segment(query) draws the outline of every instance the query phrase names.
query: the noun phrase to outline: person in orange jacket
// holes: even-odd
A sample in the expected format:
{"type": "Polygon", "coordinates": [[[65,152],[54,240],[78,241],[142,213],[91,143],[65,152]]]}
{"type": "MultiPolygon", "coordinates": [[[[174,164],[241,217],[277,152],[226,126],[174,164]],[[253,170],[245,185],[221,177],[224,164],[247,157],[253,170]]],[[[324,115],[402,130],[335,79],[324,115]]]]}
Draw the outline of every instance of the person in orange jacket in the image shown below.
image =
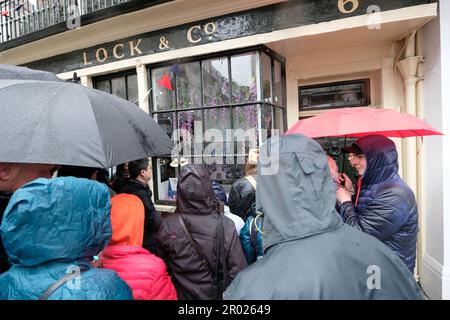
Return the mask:
{"type": "Polygon", "coordinates": [[[177,294],[170,277],[167,272],[166,266],[163,260],[142,247],[144,230],[144,206],[141,200],[137,196],[129,194],[120,194],[115,196],[111,200],[111,214],[112,236],[111,241],[101,254],[100,262],[101,268],[111,269],[117,272],[120,277],[126,282],[133,292],[133,296],[135,300],[177,300],[177,294]]]}

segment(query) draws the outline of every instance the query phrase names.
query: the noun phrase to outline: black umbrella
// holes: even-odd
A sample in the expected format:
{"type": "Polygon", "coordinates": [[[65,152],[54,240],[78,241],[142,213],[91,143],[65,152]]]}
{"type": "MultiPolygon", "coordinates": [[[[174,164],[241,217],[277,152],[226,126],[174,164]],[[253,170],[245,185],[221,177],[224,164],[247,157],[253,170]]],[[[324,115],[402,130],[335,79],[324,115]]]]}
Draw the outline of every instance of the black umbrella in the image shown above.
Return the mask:
{"type": "Polygon", "coordinates": [[[118,97],[73,83],[25,80],[0,80],[0,162],[38,163],[61,164],[95,167],[110,167],[121,163],[151,156],[171,154],[172,142],[164,130],[146,113],[135,105],[118,97]]]}
{"type": "Polygon", "coordinates": [[[29,80],[52,81],[63,81],[52,73],[44,71],[35,70],[24,67],[13,66],[13,65],[0,64],[0,80],[10,79],[11,80],[29,80]]]}

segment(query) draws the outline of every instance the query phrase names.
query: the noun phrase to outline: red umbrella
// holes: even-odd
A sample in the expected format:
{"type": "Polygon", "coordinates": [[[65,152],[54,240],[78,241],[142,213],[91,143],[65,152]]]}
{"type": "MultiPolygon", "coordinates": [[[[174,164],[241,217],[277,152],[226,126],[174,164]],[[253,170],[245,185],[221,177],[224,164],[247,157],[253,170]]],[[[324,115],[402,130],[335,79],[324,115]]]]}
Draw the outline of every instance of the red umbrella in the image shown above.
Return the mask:
{"type": "Polygon", "coordinates": [[[358,108],[345,108],[328,111],[316,116],[299,121],[292,126],[285,134],[302,134],[312,138],[325,137],[360,137],[372,134],[380,134],[389,137],[399,137],[403,138],[416,136],[439,135],[443,134],[414,116],[389,109],[376,109],[368,107],[360,107],[358,108]]]}

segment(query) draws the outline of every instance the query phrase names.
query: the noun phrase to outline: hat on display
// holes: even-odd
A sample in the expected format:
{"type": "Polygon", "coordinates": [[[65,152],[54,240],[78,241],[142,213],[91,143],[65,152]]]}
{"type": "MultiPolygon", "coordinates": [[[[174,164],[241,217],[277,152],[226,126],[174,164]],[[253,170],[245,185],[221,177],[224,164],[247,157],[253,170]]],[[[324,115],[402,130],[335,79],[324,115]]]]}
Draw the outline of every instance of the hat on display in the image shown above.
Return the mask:
{"type": "Polygon", "coordinates": [[[188,165],[188,159],[184,158],[185,157],[181,157],[179,158],[175,158],[170,164],[171,167],[178,167],[178,166],[182,167],[186,165],[187,163],[188,165]]]}

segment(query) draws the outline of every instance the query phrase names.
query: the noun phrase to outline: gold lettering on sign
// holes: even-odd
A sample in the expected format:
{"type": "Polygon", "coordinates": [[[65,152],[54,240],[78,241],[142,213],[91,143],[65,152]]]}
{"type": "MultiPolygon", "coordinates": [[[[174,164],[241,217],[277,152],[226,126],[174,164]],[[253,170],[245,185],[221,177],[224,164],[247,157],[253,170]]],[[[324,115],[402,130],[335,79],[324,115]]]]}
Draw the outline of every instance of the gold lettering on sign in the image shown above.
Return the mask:
{"type": "Polygon", "coordinates": [[[353,12],[357,9],[359,5],[359,1],[357,0],[338,0],[337,6],[338,6],[340,12],[343,13],[348,14],[353,12]],[[352,5],[351,9],[346,9],[345,6],[349,3],[353,4],[352,5]]]}
{"type": "Polygon", "coordinates": [[[121,55],[118,55],[117,51],[117,47],[118,49],[119,47],[123,49],[124,47],[124,45],[122,44],[118,44],[113,47],[113,55],[116,59],[120,59],[124,57],[124,55],[123,50],[121,55]]]}
{"type": "Polygon", "coordinates": [[[87,53],[85,52],[83,52],[84,64],[84,65],[88,65],[92,64],[92,62],[88,62],[87,59],[87,53]]]}
{"type": "Polygon", "coordinates": [[[207,24],[204,27],[204,32],[209,35],[213,34],[216,30],[216,24],[213,22],[211,22],[207,24]]]}
{"type": "Polygon", "coordinates": [[[106,61],[108,57],[108,54],[105,48],[99,48],[96,52],[96,57],[97,61],[102,63],[106,61]],[[103,58],[101,59],[100,57],[100,53],[103,53],[103,58]]]}
{"type": "Polygon", "coordinates": [[[143,39],[139,39],[137,43],[136,44],[135,46],[133,42],[134,41],[130,41],[129,43],[130,47],[130,56],[134,56],[136,51],[137,54],[142,54],[142,52],[138,47],[142,40],[143,39]]]}
{"type": "Polygon", "coordinates": [[[187,31],[187,38],[190,43],[197,43],[201,41],[201,37],[200,37],[197,39],[193,39],[192,34],[192,33],[194,29],[198,29],[201,30],[201,26],[200,25],[196,25],[192,27],[187,31]]]}

